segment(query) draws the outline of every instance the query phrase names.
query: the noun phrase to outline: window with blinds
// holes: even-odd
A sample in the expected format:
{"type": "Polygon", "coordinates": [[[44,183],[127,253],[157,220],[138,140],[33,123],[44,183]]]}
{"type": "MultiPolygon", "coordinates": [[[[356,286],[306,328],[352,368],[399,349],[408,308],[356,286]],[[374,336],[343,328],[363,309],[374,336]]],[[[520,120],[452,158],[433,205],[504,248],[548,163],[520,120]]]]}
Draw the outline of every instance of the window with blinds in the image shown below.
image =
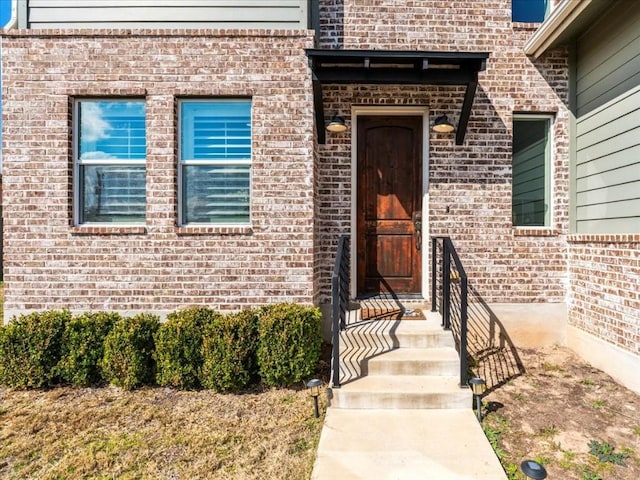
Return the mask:
{"type": "Polygon", "coordinates": [[[141,100],[92,100],[85,99],[75,101],[75,147],[74,152],[76,212],[76,224],[97,223],[144,223],[146,215],[146,147],[145,102],[141,100]]]}
{"type": "Polygon", "coordinates": [[[247,100],[218,100],[214,101],[194,100],[182,100],[179,104],[180,126],[180,172],[181,224],[250,224],[251,122],[251,102],[247,100]]]}

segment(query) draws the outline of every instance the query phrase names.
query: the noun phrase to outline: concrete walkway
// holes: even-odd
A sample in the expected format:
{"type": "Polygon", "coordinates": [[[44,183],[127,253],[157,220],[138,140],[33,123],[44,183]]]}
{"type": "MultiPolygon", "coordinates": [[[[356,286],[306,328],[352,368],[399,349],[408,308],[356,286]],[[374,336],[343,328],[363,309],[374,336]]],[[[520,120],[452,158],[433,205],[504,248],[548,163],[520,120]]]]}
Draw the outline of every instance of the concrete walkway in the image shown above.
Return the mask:
{"type": "Polygon", "coordinates": [[[468,479],[507,480],[506,475],[471,409],[384,409],[348,409],[328,408],[312,476],[312,480],[388,480],[431,479],[435,480],[468,479]]]}

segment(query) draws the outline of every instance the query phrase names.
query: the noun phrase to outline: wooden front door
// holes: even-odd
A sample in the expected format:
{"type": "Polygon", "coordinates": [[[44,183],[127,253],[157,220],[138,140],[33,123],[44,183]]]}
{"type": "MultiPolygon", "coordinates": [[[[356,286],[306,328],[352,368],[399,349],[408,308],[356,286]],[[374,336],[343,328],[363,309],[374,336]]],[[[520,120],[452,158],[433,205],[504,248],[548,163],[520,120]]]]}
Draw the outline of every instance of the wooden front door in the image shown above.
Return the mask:
{"type": "Polygon", "coordinates": [[[422,157],[422,116],[363,116],[358,118],[357,171],[357,295],[362,296],[383,293],[400,295],[421,294],[421,256],[422,157]]]}

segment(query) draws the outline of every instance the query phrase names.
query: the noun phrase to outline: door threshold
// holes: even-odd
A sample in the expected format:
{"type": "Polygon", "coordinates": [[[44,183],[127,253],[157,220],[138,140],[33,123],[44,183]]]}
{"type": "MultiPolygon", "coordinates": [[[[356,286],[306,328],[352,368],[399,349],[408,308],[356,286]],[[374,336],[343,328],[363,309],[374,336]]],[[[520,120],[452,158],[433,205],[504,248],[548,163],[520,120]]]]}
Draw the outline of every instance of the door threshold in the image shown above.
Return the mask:
{"type": "Polygon", "coordinates": [[[421,294],[406,294],[384,293],[374,293],[370,294],[360,294],[356,296],[355,301],[368,300],[399,300],[422,301],[428,300],[421,294]]]}

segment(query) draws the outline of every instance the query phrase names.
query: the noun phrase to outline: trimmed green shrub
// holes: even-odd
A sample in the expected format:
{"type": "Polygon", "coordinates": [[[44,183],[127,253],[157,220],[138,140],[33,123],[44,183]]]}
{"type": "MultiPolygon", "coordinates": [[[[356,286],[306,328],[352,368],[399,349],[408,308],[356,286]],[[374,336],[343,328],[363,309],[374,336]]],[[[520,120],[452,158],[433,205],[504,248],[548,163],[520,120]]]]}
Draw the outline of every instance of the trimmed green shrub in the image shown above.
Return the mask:
{"type": "Polygon", "coordinates": [[[217,319],[206,326],[202,347],[204,362],[202,371],[201,382],[204,387],[220,392],[237,391],[247,387],[257,376],[257,365],[256,352],[258,344],[258,310],[245,310],[238,313],[232,313],[217,319]]]}
{"type": "Polygon", "coordinates": [[[155,377],[155,364],[153,359],[154,347],[154,335],[159,326],[159,318],[151,314],[139,314],[133,317],[125,317],[117,322],[106,337],[104,347],[104,354],[101,366],[105,380],[111,384],[129,390],[147,384],[153,384],[155,377]]]}
{"type": "Polygon", "coordinates": [[[100,364],[104,354],[104,343],[106,337],[113,327],[115,323],[121,319],[120,313],[100,312],[88,313],[72,318],[67,324],[63,335],[61,360],[58,365],[58,370],[62,380],[76,386],[87,386],[103,384],[104,380],[100,364]]]}
{"type": "Polygon", "coordinates": [[[265,383],[271,386],[284,386],[301,381],[313,373],[320,358],[322,341],[321,328],[321,314],[319,309],[292,304],[279,304],[271,307],[263,308],[259,323],[259,345],[257,355],[260,375],[265,383]]]}
{"type": "Polygon", "coordinates": [[[203,331],[205,326],[221,316],[220,314],[209,308],[201,307],[193,307],[168,314],[166,322],[161,325],[155,335],[155,358],[157,365],[156,379],[159,385],[185,389],[194,389],[200,387],[200,377],[203,363],[202,350],[203,331]]]}
{"type": "Polygon", "coordinates": [[[61,343],[65,326],[71,318],[70,311],[54,311],[37,312],[15,318],[7,325],[2,327],[0,337],[0,383],[15,388],[39,388],[52,386],[58,383],[57,367],[61,354],[61,343]]]}

